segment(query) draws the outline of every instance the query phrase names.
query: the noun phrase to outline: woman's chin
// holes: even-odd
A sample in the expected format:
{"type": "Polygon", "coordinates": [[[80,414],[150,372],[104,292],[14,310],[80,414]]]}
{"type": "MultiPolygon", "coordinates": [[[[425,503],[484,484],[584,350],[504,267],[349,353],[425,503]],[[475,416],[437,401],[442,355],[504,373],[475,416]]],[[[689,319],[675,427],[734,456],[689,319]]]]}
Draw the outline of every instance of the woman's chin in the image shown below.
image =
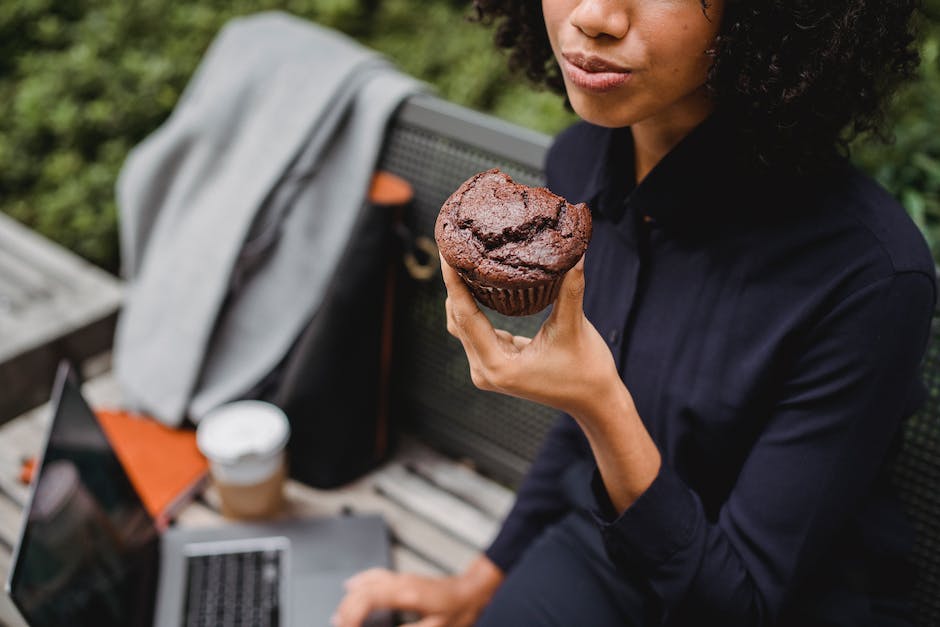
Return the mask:
{"type": "Polygon", "coordinates": [[[572,98],[569,94],[569,100],[574,111],[581,119],[598,126],[610,128],[618,128],[632,125],[644,118],[638,111],[631,109],[625,109],[622,102],[614,105],[598,102],[594,99],[589,99],[572,98]]]}

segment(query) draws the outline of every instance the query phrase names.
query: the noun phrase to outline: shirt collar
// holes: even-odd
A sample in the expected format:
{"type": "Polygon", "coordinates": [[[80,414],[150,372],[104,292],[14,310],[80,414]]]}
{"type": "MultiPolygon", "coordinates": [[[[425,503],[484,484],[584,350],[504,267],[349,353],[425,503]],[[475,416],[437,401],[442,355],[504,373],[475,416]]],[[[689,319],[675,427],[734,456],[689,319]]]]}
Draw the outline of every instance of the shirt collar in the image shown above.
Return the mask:
{"type": "Polygon", "coordinates": [[[598,146],[597,154],[601,157],[595,163],[592,173],[589,178],[584,196],[590,206],[606,217],[617,222],[623,214],[625,198],[635,185],[633,174],[633,142],[629,127],[622,128],[605,129],[598,146]]]}
{"type": "Polygon", "coordinates": [[[759,184],[758,169],[747,163],[742,144],[730,123],[717,115],[712,115],[691,131],[655,166],[638,186],[634,180],[633,138],[629,128],[608,129],[601,152],[604,157],[597,163],[589,183],[587,197],[592,199],[592,206],[607,218],[617,222],[629,210],[661,227],[681,229],[698,228],[710,224],[722,224],[744,210],[739,198],[759,184]]]}

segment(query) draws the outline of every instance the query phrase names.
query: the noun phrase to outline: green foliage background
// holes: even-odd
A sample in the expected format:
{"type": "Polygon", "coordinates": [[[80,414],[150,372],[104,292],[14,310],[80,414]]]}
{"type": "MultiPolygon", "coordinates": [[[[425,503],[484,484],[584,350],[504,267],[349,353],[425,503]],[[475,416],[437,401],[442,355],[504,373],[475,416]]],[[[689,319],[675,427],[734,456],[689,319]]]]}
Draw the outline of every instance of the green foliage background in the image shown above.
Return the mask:
{"type": "MultiPolygon", "coordinates": [[[[468,0],[204,0],[194,3],[165,0],[19,0],[0,3],[0,209],[110,271],[118,267],[114,182],[127,151],[165,120],[214,34],[230,18],[263,10],[280,9],[336,28],[389,55],[406,71],[435,85],[443,97],[548,133],[555,133],[573,120],[558,96],[535,90],[507,72],[504,58],[493,49],[491,30],[467,21],[468,0]]],[[[895,110],[897,141],[889,147],[869,141],[856,142],[855,159],[901,199],[939,254],[940,243],[940,0],[927,0],[920,79],[898,96],[895,110]]]]}

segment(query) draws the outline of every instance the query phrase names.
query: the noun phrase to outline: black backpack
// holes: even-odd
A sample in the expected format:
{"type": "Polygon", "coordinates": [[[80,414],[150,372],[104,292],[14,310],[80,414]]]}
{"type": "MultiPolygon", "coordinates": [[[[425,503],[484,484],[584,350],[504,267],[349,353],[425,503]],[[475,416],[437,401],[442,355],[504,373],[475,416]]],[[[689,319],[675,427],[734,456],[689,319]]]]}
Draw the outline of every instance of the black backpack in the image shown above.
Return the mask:
{"type": "Polygon", "coordinates": [[[402,258],[413,260],[413,241],[403,224],[403,216],[411,201],[411,186],[404,180],[386,173],[377,173],[367,203],[363,207],[320,307],[279,367],[268,377],[255,396],[276,404],[287,413],[292,431],[288,449],[291,477],[318,488],[330,488],[351,481],[387,459],[394,447],[396,431],[390,390],[396,291],[410,275],[426,279],[436,274],[437,253],[423,255],[427,264],[409,274],[402,272],[402,258]]]}

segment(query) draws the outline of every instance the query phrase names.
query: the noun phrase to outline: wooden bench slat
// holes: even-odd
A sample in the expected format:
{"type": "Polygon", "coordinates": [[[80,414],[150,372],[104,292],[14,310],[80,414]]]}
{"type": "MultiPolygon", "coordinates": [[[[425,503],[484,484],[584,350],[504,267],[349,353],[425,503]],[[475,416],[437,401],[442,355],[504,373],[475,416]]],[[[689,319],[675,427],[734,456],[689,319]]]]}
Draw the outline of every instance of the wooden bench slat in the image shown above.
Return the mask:
{"type": "Polygon", "coordinates": [[[394,568],[397,572],[408,573],[433,577],[450,574],[446,571],[438,566],[426,560],[403,545],[397,544],[392,546],[392,561],[394,568]]]}
{"type": "Polygon", "coordinates": [[[18,451],[7,446],[0,436],[0,496],[7,499],[21,509],[25,507],[28,499],[29,487],[19,482],[18,477],[20,470],[20,459],[18,451]]]}
{"type": "Polygon", "coordinates": [[[29,486],[22,484],[19,480],[21,463],[24,458],[37,455],[42,445],[48,417],[40,410],[35,410],[0,427],[0,491],[14,502],[21,508],[25,507],[29,493],[29,486]]]}
{"type": "Polygon", "coordinates": [[[185,507],[176,517],[175,523],[182,526],[195,528],[220,525],[224,520],[223,516],[199,500],[196,500],[185,507]]]}
{"type": "Polygon", "coordinates": [[[62,288],[69,292],[75,292],[91,284],[102,283],[116,285],[118,280],[67,249],[53,242],[6,215],[0,214],[0,246],[14,258],[19,259],[43,277],[43,282],[62,288]]]}
{"type": "Polygon", "coordinates": [[[52,298],[54,286],[41,272],[5,248],[0,248],[0,286],[5,294],[17,296],[17,303],[24,302],[29,298],[52,298]]]}
{"type": "MultiPolygon", "coordinates": [[[[0,625],[7,627],[28,627],[4,589],[0,594],[0,625]]],[[[5,582],[10,569],[12,565],[11,551],[4,547],[0,546],[0,579],[5,582]]]]}
{"type": "Polygon", "coordinates": [[[22,523],[23,507],[14,501],[1,495],[0,498],[0,546],[5,547],[11,551],[19,539],[19,533],[22,523]]]}
{"type": "Polygon", "coordinates": [[[0,423],[42,402],[50,389],[56,363],[62,354],[81,360],[106,349],[110,345],[116,315],[122,300],[122,287],[119,280],[60,246],[44,238],[7,216],[0,214],[0,380],[5,382],[0,389],[0,423]]]}
{"type": "Polygon", "coordinates": [[[392,465],[380,470],[375,476],[375,485],[383,495],[417,514],[479,550],[486,548],[498,530],[498,522],[465,502],[436,488],[431,484],[415,474],[408,472],[402,465],[392,465]]]}
{"type": "Polygon", "coordinates": [[[496,520],[503,520],[513,505],[515,498],[514,493],[506,487],[479,474],[467,466],[447,458],[425,445],[412,439],[405,444],[401,455],[408,469],[426,480],[478,508],[496,520]]]}

